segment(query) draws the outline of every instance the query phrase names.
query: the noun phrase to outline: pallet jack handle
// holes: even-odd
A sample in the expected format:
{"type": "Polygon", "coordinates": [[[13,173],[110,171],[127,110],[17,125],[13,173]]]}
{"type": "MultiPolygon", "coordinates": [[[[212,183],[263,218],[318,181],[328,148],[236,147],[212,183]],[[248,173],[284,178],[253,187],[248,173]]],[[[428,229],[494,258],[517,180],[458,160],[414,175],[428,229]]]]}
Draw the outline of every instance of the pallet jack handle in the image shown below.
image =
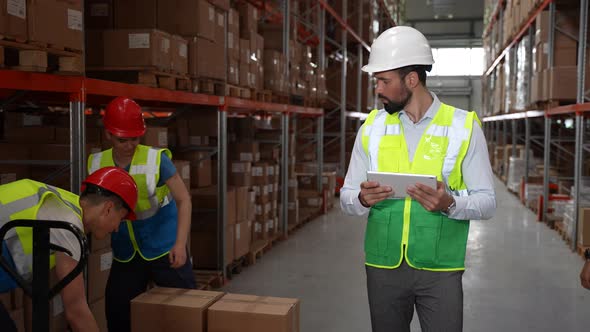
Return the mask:
{"type": "Polygon", "coordinates": [[[33,232],[33,277],[30,283],[25,280],[4,258],[2,254],[2,246],[0,246],[0,265],[17,283],[32,300],[32,309],[33,319],[32,326],[34,332],[49,332],[49,301],[58,294],[63,288],[77,277],[83,270],[86,264],[89,254],[89,249],[87,239],[81,230],[69,222],[60,221],[38,220],[23,220],[12,220],[0,228],[0,240],[3,240],[8,232],[17,227],[32,228],[33,232]],[[71,256],[73,254],[66,249],[50,243],[50,229],[64,229],[74,234],[78,240],[81,250],[80,260],[76,266],[65,278],[61,280],[50,290],[49,286],[50,256],[51,251],[61,251],[71,256]]]}

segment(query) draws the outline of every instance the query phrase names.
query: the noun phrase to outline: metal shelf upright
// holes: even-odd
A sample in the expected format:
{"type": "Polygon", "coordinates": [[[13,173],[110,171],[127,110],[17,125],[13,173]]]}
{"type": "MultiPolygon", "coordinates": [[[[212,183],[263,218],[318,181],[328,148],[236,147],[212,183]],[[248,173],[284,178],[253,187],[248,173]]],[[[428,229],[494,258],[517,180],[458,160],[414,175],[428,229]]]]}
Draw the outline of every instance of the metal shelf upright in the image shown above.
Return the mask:
{"type": "MultiPolygon", "coordinates": [[[[566,180],[573,179],[574,189],[570,194],[573,200],[574,207],[573,226],[571,237],[571,249],[576,251],[578,238],[581,179],[583,175],[583,153],[590,150],[585,144],[586,113],[590,111],[590,103],[586,103],[587,99],[585,87],[585,71],[588,18],[588,0],[580,0],[580,15],[577,55],[577,87],[576,104],[546,109],[484,117],[485,128],[487,137],[499,144],[500,140],[500,123],[502,123],[503,135],[506,139],[506,122],[524,119],[525,129],[524,137],[525,145],[525,151],[529,151],[532,142],[541,146],[539,139],[543,138],[543,194],[544,202],[541,216],[544,221],[548,222],[548,197],[550,197],[550,188],[552,148],[556,148],[555,159],[559,162],[564,159],[574,157],[574,164],[573,177],[559,176],[555,178],[566,180]],[[553,136],[554,130],[554,119],[557,118],[557,123],[561,123],[563,118],[575,116],[575,134],[573,138],[562,137],[561,128],[556,132],[559,136],[556,140],[553,136]],[[532,127],[531,119],[540,117],[544,117],[543,136],[531,136],[532,127]],[[565,142],[575,142],[574,152],[570,156],[568,151],[561,146],[565,142]]],[[[549,66],[553,68],[554,60],[554,49],[556,25],[555,21],[556,1],[546,0],[537,8],[521,28],[516,36],[502,51],[485,72],[485,78],[489,78],[511,49],[527,30],[531,33],[530,27],[542,10],[549,6],[550,27],[548,41],[548,58],[549,66]]],[[[504,1],[500,1],[496,10],[499,19],[491,21],[484,34],[484,38],[494,27],[496,22],[502,18],[502,8],[504,1]]],[[[527,152],[525,162],[526,166],[525,181],[528,177],[529,156],[527,152]]],[[[506,140],[502,140],[501,144],[506,144],[506,140]]],[[[486,94],[491,95],[489,89],[486,94]]]]}

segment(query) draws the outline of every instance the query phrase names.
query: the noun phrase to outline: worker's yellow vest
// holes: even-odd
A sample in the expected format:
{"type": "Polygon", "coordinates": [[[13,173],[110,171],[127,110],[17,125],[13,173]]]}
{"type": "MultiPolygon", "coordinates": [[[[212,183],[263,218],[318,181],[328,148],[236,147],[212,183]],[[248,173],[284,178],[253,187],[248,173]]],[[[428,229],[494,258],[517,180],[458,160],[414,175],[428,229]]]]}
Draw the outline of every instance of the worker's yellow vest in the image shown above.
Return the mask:
{"type": "MultiPolygon", "coordinates": [[[[159,208],[168,204],[169,188],[165,185],[157,187],[160,175],[160,171],[161,153],[164,152],[172,159],[172,153],[167,149],[158,149],[142,145],[138,145],[129,169],[129,173],[134,179],[138,188],[138,200],[135,212],[138,219],[146,219],[156,214],[159,208]]],[[[95,154],[91,154],[88,160],[88,174],[91,174],[97,170],[104,167],[115,166],[112,153],[112,148],[95,154]]]]}
{"type": "MultiPolygon", "coordinates": [[[[390,269],[399,267],[404,257],[409,265],[415,268],[436,271],[446,271],[463,270],[469,225],[469,221],[451,219],[439,212],[428,212],[418,202],[407,197],[403,199],[388,199],[373,206],[370,211],[367,225],[365,242],[366,264],[374,267],[390,269]]],[[[441,106],[422,136],[419,143],[412,162],[410,160],[401,122],[398,114],[389,114],[384,111],[372,110],[362,128],[362,145],[370,161],[370,167],[372,171],[433,175],[446,184],[447,188],[456,196],[467,196],[467,188],[463,180],[461,166],[469,146],[474,120],[479,121],[474,112],[463,111],[441,103],[441,106]]]]}
{"type": "MultiPolygon", "coordinates": [[[[138,220],[143,220],[139,223],[127,221],[128,238],[120,231],[117,240],[112,242],[113,254],[114,259],[120,262],[127,262],[133,259],[136,252],[145,260],[154,260],[164,256],[169,252],[169,248],[164,246],[163,241],[176,234],[176,219],[173,223],[153,220],[146,223],[144,220],[154,216],[163,207],[169,204],[172,198],[169,189],[166,185],[157,187],[160,177],[160,166],[162,153],[166,153],[170,159],[172,155],[168,149],[158,149],[138,144],[129,168],[129,173],[134,179],[138,188],[138,200],[135,212],[138,220]],[[149,248],[142,246],[140,238],[149,242],[149,248]],[[167,230],[162,234],[162,226],[167,230]]],[[[111,149],[90,155],[88,162],[88,170],[89,174],[101,168],[115,165],[111,149]]]]}
{"type": "MultiPolygon", "coordinates": [[[[0,186],[0,228],[10,220],[25,219],[36,220],[39,210],[46,199],[51,196],[56,197],[64,206],[69,209],[81,220],[82,214],[78,196],[65,190],[28,179],[24,179],[0,186]]],[[[10,231],[5,239],[8,249],[15,263],[17,271],[23,278],[28,279],[32,276],[32,228],[16,227],[15,232],[10,231]]],[[[53,253],[49,262],[52,269],[55,265],[55,255],[53,253]]]]}

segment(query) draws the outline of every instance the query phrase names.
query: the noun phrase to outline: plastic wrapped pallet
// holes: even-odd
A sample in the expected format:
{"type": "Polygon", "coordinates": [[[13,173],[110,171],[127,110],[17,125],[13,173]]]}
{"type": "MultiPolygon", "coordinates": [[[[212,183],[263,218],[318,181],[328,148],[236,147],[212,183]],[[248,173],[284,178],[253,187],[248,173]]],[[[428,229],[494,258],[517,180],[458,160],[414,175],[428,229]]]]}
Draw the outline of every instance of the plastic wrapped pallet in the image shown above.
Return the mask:
{"type": "Polygon", "coordinates": [[[518,45],[516,57],[516,97],[513,109],[522,111],[528,107],[527,102],[529,98],[530,91],[529,80],[526,79],[530,71],[531,63],[528,56],[530,47],[530,37],[524,36],[518,45]]]}
{"type": "Polygon", "coordinates": [[[520,158],[510,157],[508,175],[508,179],[507,184],[508,188],[514,192],[518,192],[520,184],[522,178],[525,174],[525,160],[520,158]]]}

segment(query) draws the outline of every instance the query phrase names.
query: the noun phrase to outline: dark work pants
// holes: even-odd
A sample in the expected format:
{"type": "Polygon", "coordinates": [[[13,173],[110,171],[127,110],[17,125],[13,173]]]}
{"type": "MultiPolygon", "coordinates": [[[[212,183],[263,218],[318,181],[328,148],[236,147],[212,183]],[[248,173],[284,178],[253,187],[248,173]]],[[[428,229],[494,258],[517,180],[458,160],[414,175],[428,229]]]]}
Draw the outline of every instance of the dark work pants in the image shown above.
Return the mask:
{"type": "Polygon", "coordinates": [[[390,270],[366,266],[368,295],[373,332],[410,332],[410,324],[416,307],[421,327],[423,332],[461,332],[463,321],[463,298],[462,279],[463,271],[451,272],[436,272],[413,269],[404,261],[399,268],[390,270]]]}
{"type": "Polygon", "coordinates": [[[176,269],[171,268],[168,255],[153,261],[146,261],[137,254],[132,261],[125,263],[121,263],[113,260],[112,266],[107,283],[105,300],[106,302],[106,313],[108,328],[109,332],[129,332],[131,329],[130,306],[130,301],[145,291],[150,281],[161,287],[182,288],[192,289],[196,288],[196,284],[191,263],[187,254],[187,261],[183,267],[176,269]]]}
{"type": "Polygon", "coordinates": [[[17,330],[16,326],[14,322],[10,316],[7,310],[1,302],[0,304],[0,331],[5,332],[17,332],[17,330]]]}

